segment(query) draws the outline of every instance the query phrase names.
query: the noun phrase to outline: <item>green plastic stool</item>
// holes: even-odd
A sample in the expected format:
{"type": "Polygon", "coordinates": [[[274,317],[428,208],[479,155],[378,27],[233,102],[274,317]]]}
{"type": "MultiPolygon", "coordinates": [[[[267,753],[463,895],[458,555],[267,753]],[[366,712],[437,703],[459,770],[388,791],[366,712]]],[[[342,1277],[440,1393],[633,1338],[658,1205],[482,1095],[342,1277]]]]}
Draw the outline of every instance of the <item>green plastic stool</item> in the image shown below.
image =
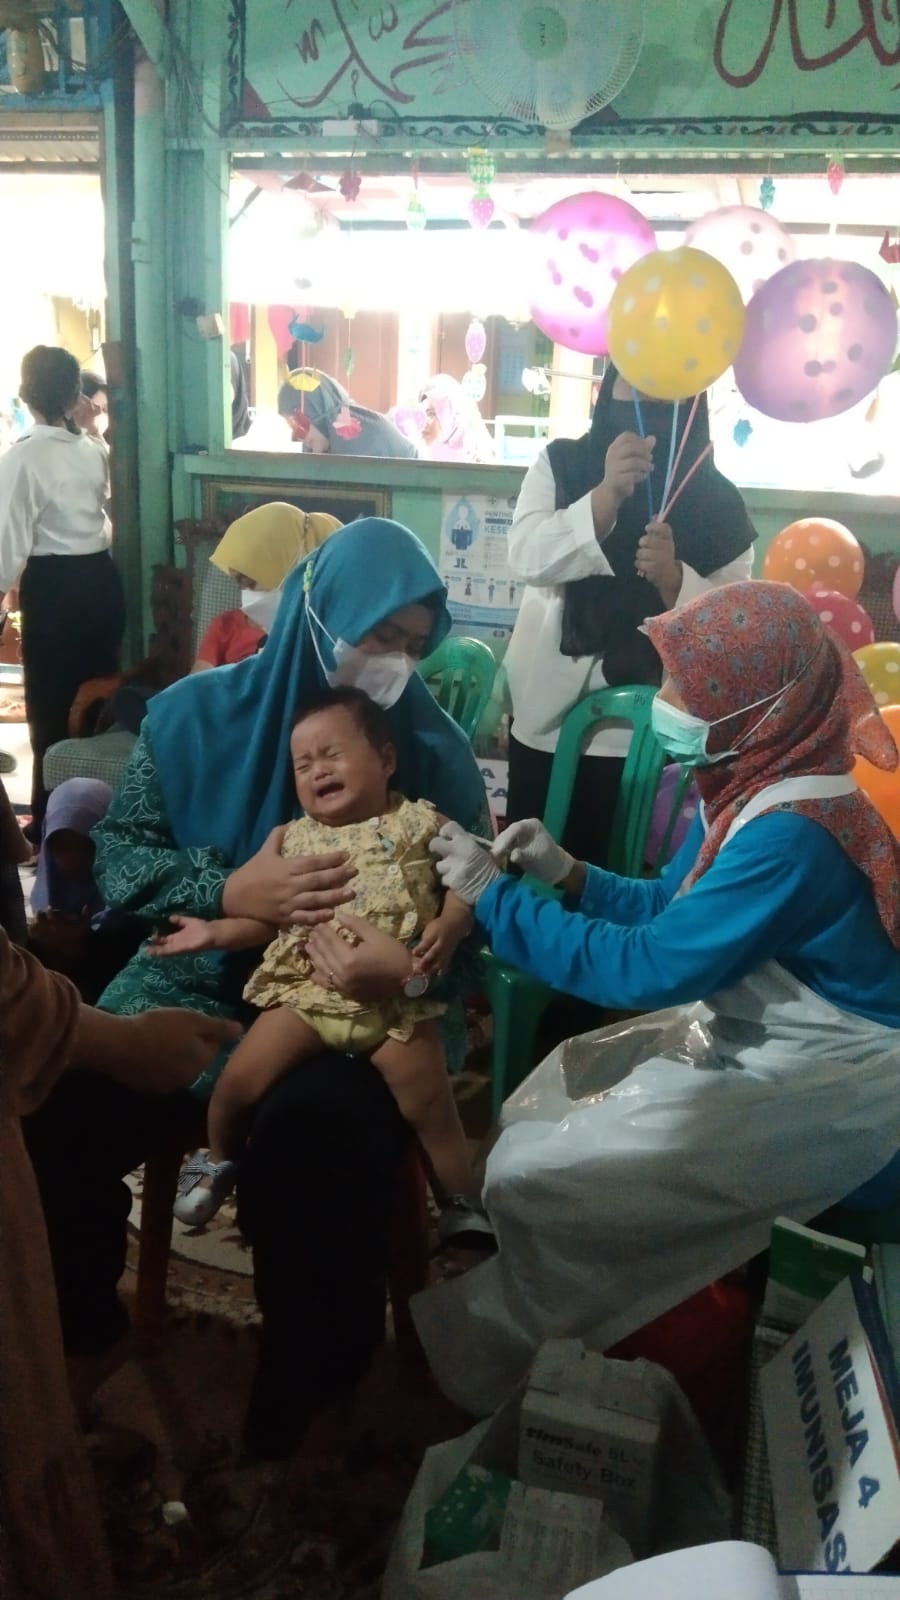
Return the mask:
{"type": "MultiPolygon", "coordinates": [[[[561,841],[567,821],[582,751],[599,726],[610,721],[631,722],[633,733],[622,777],[609,845],[609,870],[625,876],[641,876],[657,791],[666,758],[652,731],[649,711],[656,692],[651,686],[604,688],[587,697],[570,710],[562,726],[554,758],[543,822],[555,840],[561,841]]],[[[555,991],[532,977],[502,963],[487,950],[485,990],[493,1011],[494,1032],[492,1056],[492,1107],[495,1120],[508,1094],[531,1072],[538,1022],[555,991]]],[[[553,892],[533,879],[525,879],[534,890],[547,894],[553,892]]]]}
{"type": "Polygon", "coordinates": [[[464,637],[448,637],[429,658],[420,663],[419,671],[438,703],[458,725],[470,740],[474,739],[477,730],[490,701],[498,665],[489,646],[480,640],[464,637]]]}

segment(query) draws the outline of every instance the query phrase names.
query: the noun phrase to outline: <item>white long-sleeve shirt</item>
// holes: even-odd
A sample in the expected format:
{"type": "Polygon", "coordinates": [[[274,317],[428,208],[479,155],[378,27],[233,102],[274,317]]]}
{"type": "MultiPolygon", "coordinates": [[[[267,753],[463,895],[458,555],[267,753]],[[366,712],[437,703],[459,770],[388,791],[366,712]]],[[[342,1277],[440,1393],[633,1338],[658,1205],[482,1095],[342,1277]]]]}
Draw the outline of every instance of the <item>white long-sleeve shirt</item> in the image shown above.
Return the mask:
{"type": "Polygon", "coordinates": [[[88,435],[68,433],[68,429],[40,424],[33,427],[0,458],[0,593],[15,586],[29,558],[50,555],[87,555],[107,550],[110,543],[111,528],[105,509],[109,494],[107,454],[88,435]]]}
{"type": "MultiPolygon", "coordinates": [[[[611,575],[613,570],[595,534],[590,492],[563,510],[556,510],[556,486],[547,450],[540,452],[523,480],[509,536],[508,559],[511,572],[526,587],[505,660],[513,710],[513,732],[518,741],[534,749],[553,752],[565,714],[585,695],[606,685],[600,660],[588,657],[576,659],[560,654],[564,585],[587,577],[611,575]]],[[[704,578],[685,563],[676,608],[715,586],[750,578],[753,561],[751,548],[704,578]]],[[[591,755],[620,756],[626,754],[630,736],[627,728],[609,726],[596,735],[586,750],[591,755]]]]}

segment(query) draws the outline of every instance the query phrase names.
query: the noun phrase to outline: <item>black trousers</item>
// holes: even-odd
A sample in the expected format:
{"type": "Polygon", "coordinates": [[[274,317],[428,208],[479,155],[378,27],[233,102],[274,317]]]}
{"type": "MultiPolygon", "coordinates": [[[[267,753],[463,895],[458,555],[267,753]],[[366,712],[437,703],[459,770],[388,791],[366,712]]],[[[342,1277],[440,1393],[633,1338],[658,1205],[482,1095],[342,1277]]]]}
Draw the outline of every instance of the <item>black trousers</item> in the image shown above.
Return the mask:
{"type": "MultiPolygon", "coordinates": [[[[609,842],[624,766],[624,758],[583,756],[579,764],[563,845],[576,858],[602,867],[606,864],[609,842]]],[[[514,738],[514,727],[510,737],[508,786],[507,823],[533,817],[541,818],[544,812],[553,760],[552,753],[537,751],[514,738]]]]}
{"type": "Polygon", "coordinates": [[[126,617],[121,579],[108,552],[80,556],[33,556],[26,565],[19,586],[22,621],[21,643],[26,709],[34,760],[32,792],[33,832],[41,827],[47,796],[43,781],[43,755],[49,746],[67,737],[69,712],[80,685],[90,679],[116,672],[126,617]]]}
{"type": "MultiPolygon", "coordinates": [[[[260,1105],[238,1181],[238,1221],[253,1249],[255,1288],[263,1319],[262,1337],[245,1427],[245,1445],[255,1455],[274,1457],[293,1451],[314,1413],[359,1380],[383,1334],[390,1217],[399,1167],[412,1136],[382,1078],[366,1059],[322,1055],[280,1081],[260,1105]]],[[[25,1137],[38,1180],[49,1237],[65,1346],[70,1355],[102,1349],[127,1328],[127,1315],[116,1293],[125,1260],[127,1219],[132,1198],[123,1177],[143,1161],[150,1135],[161,1122],[195,1117],[196,1107],[186,1096],[146,1098],[90,1071],[66,1073],[45,1105],[23,1121],[25,1137]]]]}

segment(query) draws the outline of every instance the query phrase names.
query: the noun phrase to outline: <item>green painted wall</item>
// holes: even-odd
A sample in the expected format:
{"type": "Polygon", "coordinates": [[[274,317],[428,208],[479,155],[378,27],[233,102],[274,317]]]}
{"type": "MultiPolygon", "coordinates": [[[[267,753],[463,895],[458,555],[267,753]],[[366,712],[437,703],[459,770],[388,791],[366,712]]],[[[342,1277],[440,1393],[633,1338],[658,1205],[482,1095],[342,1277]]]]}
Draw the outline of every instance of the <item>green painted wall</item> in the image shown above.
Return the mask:
{"type": "MultiPolygon", "coordinates": [[[[462,467],[436,463],[413,463],[342,458],[333,461],[313,456],[262,456],[232,451],[214,460],[189,456],[181,461],[180,494],[184,515],[199,516],[209,503],[204,490],[211,484],[250,483],[271,486],[271,498],[277,498],[279,484],[289,484],[292,494],[299,494],[304,484],[319,497],[328,486],[387,490],[391,497],[392,515],[417,533],[434,556],[438,554],[441,518],[441,503],[443,492],[506,495],[516,493],[523,474],[515,467],[462,467]]],[[[803,516],[817,515],[841,521],[872,550],[900,553],[900,501],[884,497],[746,488],[743,492],[758,534],[757,571],[772,538],[787,524],[803,516]]]]}

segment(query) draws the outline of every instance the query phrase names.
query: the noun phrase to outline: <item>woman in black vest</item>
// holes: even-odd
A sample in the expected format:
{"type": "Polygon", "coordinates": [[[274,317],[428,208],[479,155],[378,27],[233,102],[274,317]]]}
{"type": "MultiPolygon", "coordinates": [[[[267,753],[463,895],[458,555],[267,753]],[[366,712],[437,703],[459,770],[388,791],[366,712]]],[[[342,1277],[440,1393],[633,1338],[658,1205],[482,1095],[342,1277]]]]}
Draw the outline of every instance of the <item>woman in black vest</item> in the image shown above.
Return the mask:
{"type": "MultiPolygon", "coordinates": [[[[670,403],[639,397],[645,437],[638,432],[632,389],[610,363],[604,377],[589,431],[580,440],[554,440],[536,459],[523,482],[509,539],[509,563],[515,578],[527,585],[506,659],[513,708],[507,821],[542,815],[559,729],[569,709],[588,693],[603,686],[660,682],[659,660],[639,626],[646,617],[683,604],[708,587],[750,577],[755,533],[739,491],[705,457],[663,524],[659,520],[676,408],[670,403]]],[[[627,728],[606,728],[594,738],[580,764],[565,841],[566,848],[583,859],[603,865],[629,736],[627,728]]],[[[710,442],[706,395],[700,401],[680,459],[676,488],[710,442]]],[[[682,436],[691,401],[678,407],[678,442],[682,436]]]]}

